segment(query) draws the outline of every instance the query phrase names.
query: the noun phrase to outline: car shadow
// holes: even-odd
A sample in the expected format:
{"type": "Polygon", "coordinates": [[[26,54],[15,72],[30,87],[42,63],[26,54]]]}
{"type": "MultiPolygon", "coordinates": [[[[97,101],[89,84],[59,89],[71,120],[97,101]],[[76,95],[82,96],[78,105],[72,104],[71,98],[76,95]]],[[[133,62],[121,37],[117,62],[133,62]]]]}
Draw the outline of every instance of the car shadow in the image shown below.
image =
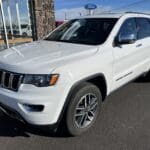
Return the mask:
{"type": "Polygon", "coordinates": [[[146,83],[150,82],[150,72],[144,76],[141,76],[135,80],[133,81],[136,83],[146,83]]]}
{"type": "Polygon", "coordinates": [[[52,131],[48,131],[38,128],[31,126],[30,126],[19,121],[14,119],[12,119],[6,115],[2,113],[1,112],[0,110],[0,137],[19,137],[17,136],[23,137],[30,138],[32,134],[40,136],[49,137],[61,138],[65,137],[65,138],[70,136],[68,135],[67,135],[65,130],[63,130],[56,132],[52,131]]]}

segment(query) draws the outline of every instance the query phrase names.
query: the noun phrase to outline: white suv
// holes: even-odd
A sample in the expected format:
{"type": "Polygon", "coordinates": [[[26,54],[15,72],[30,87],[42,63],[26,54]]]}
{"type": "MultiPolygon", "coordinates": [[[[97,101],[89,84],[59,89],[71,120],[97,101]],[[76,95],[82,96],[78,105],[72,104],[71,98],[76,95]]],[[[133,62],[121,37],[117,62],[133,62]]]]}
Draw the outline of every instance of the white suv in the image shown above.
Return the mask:
{"type": "Polygon", "coordinates": [[[135,13],[127,13],[123,14],[107,14],[95,16],[90,16],[82,18],[74,19],[62,25],[46,37],[43,40],[11,48],[7,50],[0,52],[0,105],[2,110],[11,116],[24,121],[30,124],[40,126],[48,126],[50,127],[55,125],[61,128],[63,124],[71,135],[79,135],[91,127],[96,120],[101,107],[102,101],[113,91],[139,76],[148,72],[150,68],[150,16],[148,15],[135,13]]]}

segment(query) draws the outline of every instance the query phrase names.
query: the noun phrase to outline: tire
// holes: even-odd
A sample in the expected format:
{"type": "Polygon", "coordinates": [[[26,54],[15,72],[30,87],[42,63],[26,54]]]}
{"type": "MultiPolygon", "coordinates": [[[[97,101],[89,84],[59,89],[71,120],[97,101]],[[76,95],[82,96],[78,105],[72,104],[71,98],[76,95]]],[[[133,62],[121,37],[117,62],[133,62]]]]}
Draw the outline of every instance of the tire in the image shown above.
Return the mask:
{"type": "Polygon", "coordinates": [[[27,37],[29,35],[25,32],[23,32],[22,36],[25,37],[27,37]]]}
{"type": "Polygon", "coordinates": [[[102,99],[101,93],[97,86],[94,85],[86,82],[81,84],[76,88],[71,96],[69,105],[68,106],[66,112],[65,120],[66,124],[66,128],[68,132],[71,136],[76,136],[81,134],[85,132],[90,128],[92,127],[96,120],[99,113],[101,109],[102,99]],[[82,115],[82,116],[79,115],[83,114],[82,115]]]}

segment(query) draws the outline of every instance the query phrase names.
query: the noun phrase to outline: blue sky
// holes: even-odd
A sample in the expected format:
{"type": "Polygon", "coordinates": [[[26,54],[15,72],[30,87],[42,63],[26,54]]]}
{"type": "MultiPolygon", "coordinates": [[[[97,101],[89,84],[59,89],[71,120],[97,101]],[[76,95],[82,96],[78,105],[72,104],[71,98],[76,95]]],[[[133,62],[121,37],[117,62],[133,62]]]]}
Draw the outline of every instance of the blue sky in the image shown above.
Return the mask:
{"type": "MultiPolygon", "coordinates": [[[[139,4],[131,6],[132,7],[127,7],[123,10],[121,11],[140,11],[145,12],[149,11],[150,13],[150,0],[144,0],[141,2],[142,0],[53,0],[55,1],[55,5],[56,19],[63,20],[65,17],[65,12],[69,19],[70,18],[74,17],[80,14],[78,13],[80,12],[84,14],[86,13],[84,9],[84,5],[88,3],[93,3],[97,5],[98,5],[98,9],[95,11],[101,12],[99,11],[108,10],[119,8],[123,6],[125,6],[133,3],[140,2],[139,4]]],[[[116,11],[120,11],[122,10],[118,10],[116,11]]]]}
{"type": "Polygon", "coordinates": [[[55,6],[56,10],[58,10],[64,8],[70,8],[79,7],[83,6],[88,3],[93,3],[99,5],[107,6],[109,5],[113,7],[124,5],[130,3],[137,1],[135,0],[55,0],[55,6]]]}

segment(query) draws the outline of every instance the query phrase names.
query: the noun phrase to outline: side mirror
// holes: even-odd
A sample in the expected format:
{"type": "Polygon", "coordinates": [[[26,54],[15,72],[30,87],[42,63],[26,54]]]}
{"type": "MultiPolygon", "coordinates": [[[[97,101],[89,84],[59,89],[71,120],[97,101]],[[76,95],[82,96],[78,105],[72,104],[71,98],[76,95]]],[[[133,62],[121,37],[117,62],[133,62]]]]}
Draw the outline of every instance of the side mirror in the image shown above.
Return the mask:
{"type": "Polygon", "coordinates": [[[131,44],[135,43],[136,39],[136,38],[135,34],[132,34],[122,35],[121,34],[115,38],[115,45],[122,45],[127,44],[131,44]]]}

